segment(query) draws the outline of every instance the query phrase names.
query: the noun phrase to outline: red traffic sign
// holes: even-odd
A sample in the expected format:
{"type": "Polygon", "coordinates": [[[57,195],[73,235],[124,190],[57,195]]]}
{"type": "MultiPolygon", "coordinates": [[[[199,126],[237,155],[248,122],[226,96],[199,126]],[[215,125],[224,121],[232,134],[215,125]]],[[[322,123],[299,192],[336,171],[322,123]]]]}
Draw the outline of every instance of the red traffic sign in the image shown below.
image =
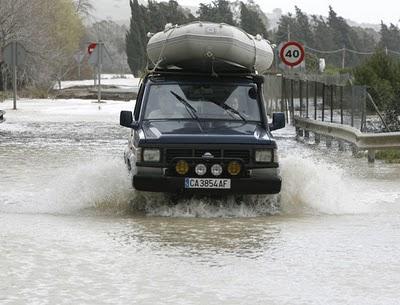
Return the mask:
{"type": "Polygon", "coordinates": [[[97,46],[97,43],[90,43],[87,49],[88,54],[91,55],[97,46]]]}
{"type": "Polygon", "coordinates": [[[291,67],[294,67],[302,63],[305,57],[305,51],[303,46],[299,43],[295,41],[289,41],[283,45],[280,51],[280,57],[282,61],[282,62],[291,67]]]}

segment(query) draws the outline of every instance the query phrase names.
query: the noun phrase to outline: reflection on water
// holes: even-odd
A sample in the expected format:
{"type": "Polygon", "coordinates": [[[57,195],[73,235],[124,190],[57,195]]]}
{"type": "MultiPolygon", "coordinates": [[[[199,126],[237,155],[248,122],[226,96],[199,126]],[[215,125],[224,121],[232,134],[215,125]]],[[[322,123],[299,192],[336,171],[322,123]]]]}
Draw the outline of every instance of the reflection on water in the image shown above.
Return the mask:
{"type": "MultiPolygon", "coordinates": [[[[110,233],[111,237],[122,245],[136,247],[143,243],[155,253],[195,258],[199,256],[202,261],[206,256],[210,261],[213,256],[224,255],[232,255],[244,258],[251,258],[255,259],[263,255],[264,252],[273,250],[275,246],[275,240],[279,235],[280,229],[272,222],[265,218],[249,219],[244,220],[236,219],[204,219],[196,218],[192,219],[182,218],[148,217],[143,218],[136,218],[122,231],[110,233]]],[[[218,259],[216,258],[214,263],[218,263],[218,259]]]]}

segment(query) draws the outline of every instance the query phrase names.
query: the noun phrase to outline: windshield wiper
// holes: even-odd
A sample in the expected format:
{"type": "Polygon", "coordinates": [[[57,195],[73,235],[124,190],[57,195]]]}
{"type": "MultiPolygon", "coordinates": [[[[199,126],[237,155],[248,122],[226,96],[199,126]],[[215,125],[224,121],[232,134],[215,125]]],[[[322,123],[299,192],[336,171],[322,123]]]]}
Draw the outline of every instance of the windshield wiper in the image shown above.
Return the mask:
{"type": "Polygon", "coordinates": [[[244,122],[247,122],[246,118],[237,110],[228,105],[224,103],[225,104],[219,104],[215,103],[224,109],[225,110],[227,110],[235,114],[241,118],[244,122]]]}
{"type": "Polygon", "coordinates": [[[175,96],[177,100],[181,102],[185,107],[185,108],[191,117],[197,120],[199,120],[199,118],[197,114],[197,110],[191,105],[182,97],[176,93],[174,91],[170,90],[170,93],[175,96]]]}

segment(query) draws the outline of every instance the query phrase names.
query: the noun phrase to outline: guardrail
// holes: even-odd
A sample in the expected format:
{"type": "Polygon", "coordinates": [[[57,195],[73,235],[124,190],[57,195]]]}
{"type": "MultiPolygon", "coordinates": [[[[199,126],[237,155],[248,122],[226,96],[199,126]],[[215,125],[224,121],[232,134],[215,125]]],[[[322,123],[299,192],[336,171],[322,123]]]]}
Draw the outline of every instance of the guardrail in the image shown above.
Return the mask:
{"type": "Polygon", "coordinates": [[[377,150],[400,149],[400,132],[394,132],[377,134],[369,133],[363,133],[354,127],[333,123],[323,122],[305,118],[295,117],[294,122],[298,135],[302,135],[304,130],[304,136],[308,137],[310,132],[315,133],[315,141],[318,145],[320,141],[320,136],[326,136],[327,146],[330,146],[332,138],[339,139],[339,149],[343,149],[343,141],[351,143],[356,150],[368,150],[368,162],[375,162],[375,153],[377,150]]]}
{"type": "Polygon", "coordinates": [[[4,114],[5,116],[5,111],[1,110],[0,111],[0,123],[4,122],[5,121],[4,114]]]}

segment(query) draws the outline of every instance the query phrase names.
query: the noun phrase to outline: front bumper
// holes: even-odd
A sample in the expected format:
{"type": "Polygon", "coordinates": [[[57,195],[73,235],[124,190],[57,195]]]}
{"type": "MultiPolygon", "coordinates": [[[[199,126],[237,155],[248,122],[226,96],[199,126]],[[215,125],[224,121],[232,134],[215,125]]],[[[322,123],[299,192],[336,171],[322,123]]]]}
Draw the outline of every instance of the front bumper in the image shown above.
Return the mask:
{"type": "Polygon", "coordinates": [[[224,189],[185,189],[185,177],[172,177],[161,175],[143,175],[137,174],[133,176],[133,186],[136,190],[150,192],[178,193],[207,194],[278,194],[281,190],[281,177],[277,174],[258,175],[247,178],[237,178],[231,179],[231,189],[228,190],[224,189]]]}

